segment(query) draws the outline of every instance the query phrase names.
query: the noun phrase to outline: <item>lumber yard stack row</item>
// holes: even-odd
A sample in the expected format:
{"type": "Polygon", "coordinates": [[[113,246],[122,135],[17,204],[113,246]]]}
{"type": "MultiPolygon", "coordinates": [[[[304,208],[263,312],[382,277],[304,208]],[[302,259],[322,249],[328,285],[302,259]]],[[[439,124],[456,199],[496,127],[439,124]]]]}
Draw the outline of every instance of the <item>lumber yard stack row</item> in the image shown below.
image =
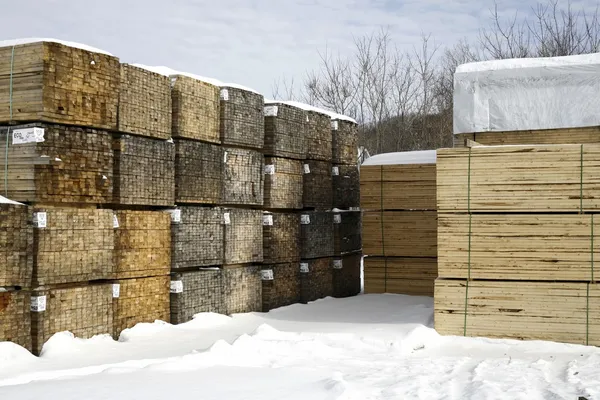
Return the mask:
{"type": "Polygon", "coordinates": [[[435,329],[442,334],[535,340],[546,340],[600,346],[600,289],[597,282],[598,273],[600,192],[598,184],[600,153],[597,112],[588,108],[588,99],[595,98],[596,79],[588,79],[590,72],[597,74],[600,67],[599,57],[585,61],[585,69],[577,68],[578,57],[569,57],[569,61],[552,59],[523,61],[523,68],[501,62],[493,65],[477,64],[458,69],[455,78],[455,118],[456,148],[437,150],[438,267],[439,277],[435,285],[435,329]],[[476,80],[478,89],[469,91],[469,83],[476,80]],[[490,98],[489,102],[476,102],[473,97],[490,98]],[[467,102],[475,105],[465,114],[467,102]]]}
{"type": "MultiPolygon", "coordinates": [[[[289,140],[280,151],[299,154],[291,159],[266,149],[282,135],[268,133],[263,96],[246,88],[170,70],[120,63],[118,58],[96,49],[50,41],[0,45],[0,133],[3,176],[0,207],[1,256],[0,275],[0,340],[11,340],[39,354],[44,343],[56,332],[67,330],[82,338],[107,332],[116,337],[139,322],[168,321],[178,324],[190,320],[195,313],[212,311],[226,314],[262,310],[265,263],[291,264],[287,253],[293,256],[295,282],[300,286],[302,265],[291,249],[300,253],[302,244],[290,245],[301,236],[305,147],[293,143],[304,138],[305,131],[287,127],[289,140]],[[267,190],[265,156],[281,158],[271,163],[289,172],[290,182],[273,181],[267,190]],[[282,230],[269,233],[266,209],[271,211],[282,230]],[[268,246],[262,236],[277,238],[268,246]]],[[[273,301],[267,289],[266,304],[273,301]]],[[[302,109],[303,130],[307,122],[302,109]]],[[[334,221],[331,204],[327,211],[334,221]]],[[[339,293],[349,293],[343,286],[339,293]]],[[[328,276],[333,276],[333,263],[328,276]]]]}
{"type": "Polygon", "coordinates": [[[433,296],[434,282],[437,276],[437,223],[436,190],[436,151],[414,151],[410,152],[387,153],[371,157],[361,165],[360,188],[361,207],[363,211],[364,255],[364,279],[365,293],[390,293],[425,296],[433,296]]]}

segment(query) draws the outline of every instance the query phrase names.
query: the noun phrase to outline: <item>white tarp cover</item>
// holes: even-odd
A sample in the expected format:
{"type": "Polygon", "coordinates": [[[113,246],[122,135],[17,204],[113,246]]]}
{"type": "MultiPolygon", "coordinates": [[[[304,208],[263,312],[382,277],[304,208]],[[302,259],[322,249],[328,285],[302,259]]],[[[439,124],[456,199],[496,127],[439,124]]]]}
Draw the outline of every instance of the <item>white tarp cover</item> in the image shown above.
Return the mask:
{"type": "Polygon", "coordinates": [[[465,64],[458,67],[454,76],[454,134],[463,133],[566,128],[592,126],[600,125],[600,53],[586,55],[546,58],[498,60],[465,64]]]}
{"type": "Polygon", "coordinates": [[[424,150],[422,151],[412,151],[400,152],[384,153],[369,157],[362,165],[364,166],[375,165],[393,165],[416,164],[436,164],[436,150],[424,150]]]}

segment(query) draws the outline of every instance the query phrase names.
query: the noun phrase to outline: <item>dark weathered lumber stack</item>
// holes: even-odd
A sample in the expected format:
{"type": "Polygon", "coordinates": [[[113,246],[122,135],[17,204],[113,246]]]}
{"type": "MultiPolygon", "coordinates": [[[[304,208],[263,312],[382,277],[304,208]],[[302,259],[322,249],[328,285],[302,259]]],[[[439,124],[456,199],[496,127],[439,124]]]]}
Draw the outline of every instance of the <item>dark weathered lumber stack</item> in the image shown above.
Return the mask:
{"type": "Polygon", "coordinates": [[[303,208],[327,211],[332,209],[333,194],[332,177],[332,166],[331,162],[327,161],[305,160],[303,166],[304,177],[303,178],[303,208]]]}
{"type": "Polygon", "coordinates": [[[332,170],[333,198],[333,204],[334,208],[343,209],[355,209],[361,207],[360,194],[360,177],[358,165],[333,165],[332,170]]]}
{"type": "Polygon", "coordinates": [[[203,312],[212,312],[216,313],[227,314],[224,297],[223,270],[218,268],[210,268],[172,274],[170,286],[170,319],[173,324],[180,324],[191,320],[195,314],[203,312]]]}
{"type": "Polygon", "coordinates": [[[188,140],[175,140],[176,153],[175,170],[176,182],[175,195],[177,203],[194,204],[217,204],[220,199],[223,188],[223,162],[224,156],[223,149],[217,145],[188,140]]]}
{"type": "Polygon", "coordinates": [[[223,290],[226,310],[228,314],[258,311],[262,310],[262,284],[261,280],[260,267],[255,265],[232,268],[225,268],[223,271],[223,290]]]}
{"type": "Polygon", "coordinates": [[[329,115],[316,111],[310,110],[306,110],[306,120],[307,122],[305,138],[306,144],[306,159],[311,160],[332,161],[332,143],[331,118],[329,115]]]}
{"type": "Polygon", "coordinates": [[[13,342],[31,351],[32,347],[31,337],[30,292],[27,290],[13,290],[3,291],[0,287],[0,342],[7,341],[13,342]]]}
{"type": "Polygon", "coordinates": [[[360,277],[361,273],[361,266],[362,254],[360,251],[348,254],[342,256],[334,257],[332,261],[333,271],[333,296],[339,298],[355,296],[361,292],[361,281],[360,277]]]}
{"type": "Polygon", "coordinates": [[[175,270],[198,267],[219,265],[223,264],[224,244],[224,217],[221,209],[212,207],[183,206],[170,211],[172,219],[171,229],[172,235],[172,250],[171,255],[172,259],[171,268],[175,270]]]}
{"type": "Polygon", "coordinates": [[[298,262],[300,259],[300,214],[292,213],[265,212],[263,215],[263,262],[266,264],[277,264],[287,262],[298,262]]]}
{"type": "Polygon", "coordinates": [[[64,331],[68,331],[81,338],[89,338],[95,335],[113,332],[113,285],[109,283],[96,284],[70,285],[49,289],[41,287],[33,290],[31,300],[32,349],[34,354],[40,354],[44,344],[53,334],[64,331]]]}
{"type": "Polygon", "coordinates": [[[266,157],[264,171],[264,208],[269,210],[272,209],[302,209],[303,185],[303,165],[301,161],[297,160],[275,157],[266,157]]]}
{"type": "Polygon", "coordinates": [[[222,192],[220,200],[220,205],[232,205],[263,206],[264,165],[264,156],[259,151],[228,147],[224,147],[223,160],[224,163],[222,181],[222,192]]]}
{"type": "Polygon", "coordinates": [[[300,266],[300,279],[301,283],[300,294],[301,302],[306,303],[327,297],[333,296],[334,290],[332,263],[332,259],[328,257],[309,260],[303,260],[300,266]]]}
{"type": "Polygon", "coordinates": [[[20,204],[12,204],[0,196],[0,288],[4,287],[21,288],[31,288],[33,265],[33,238],[32,217],[30,207],[20,204]]]}
{"type": "Polygon", "coordinates": [[[220,122],[221,144],[226,145],[263,149],[264,143],[264,130],[265,122],[263,114],[264,102],[264,97],[258,93],[236,87],[228,86],[222,86],[220,90],[220,122]]]}
{"type": "Polygon", "coordinates": [[[124,205],[171,206],[175,203],[175,146],[167,141],[127,135],[118,135],[114,140],[114,203],[124,205]]]}
{"type": "Polygon", "coordinates": [[[225,209],[223,214],[224,226],[224,242],[223,246],[224,257],[223,264],[228,265],[255,263],[263,261],[263,250],[262,211],[258,210],[242,209],[225,209]]]}
{"type": "Polygon", "coordinates": [[[52,42],[37,42],[0,48],[0,122],[19,121],[41,121],[86,126],[114,130],[117,126],[118,91],[120,79],[119,62],[118,58],[105,54],[89,51],[52,42]]]}
{"type": "Polygon", "coordinates": [[[331,123],[332,137],[332,161],[334,165],[338,164],[343,165],[356,165],[358,161],[358,125],[354,122],[348,119],[332,119],[331,123]]]}
{"type": "Polygon", "coordinates": [[[306,154],[305,131],[306,133],[306,116],[305,111],[300,108],[282,103],[267,103],[264,108],[265,126],[265,133],[264,152],[266,156],[282,157],[287,158],[303,160],[306,154]]]}
{"type": "Polygon", "coordinates": [[[172,126],[172,105],[170,79],[166,76],[127,64],[120,64],[120,82],[119,93],[118,122],[117,131],[136,134],[158,139],[170,139],[172,126]]]}
{"type": "Polygon", "coordinates": [[[262,311],[267,312],[273,309],[293,304],[300,302],[300,270],[298,262],[289,262],[285,263],[279,263],[262,266],[261,272],[262,276],[262,311]]]}
{"type": "Polygon", "coordinates": [[[358,251],[362,249],[362,236],[361,211],[347,211],[345,212],[336,212],[333,214],[334,224],[334,254],[338,256],[358,251]]]}
{"type": "Polygon", "coordinates": [[[309,259],[326,257],[330,257],[334,255],[334,220],[332,212],[311,211],[313,212],[302,212],[301,217],[301,259],[309,259]]]}
{"type": "Polygon", "coordinates": [[[102,204],[112,202],[113,190],[113,153],[111,136],[105,131],[81,127],[34,123],[26,125],[0,128],[0,142],[9,144],[0,148],[0,157],[3,161],[6,178],[1,185],[8,197],[14,201],[56,203],[89,203],[102,204]]]}

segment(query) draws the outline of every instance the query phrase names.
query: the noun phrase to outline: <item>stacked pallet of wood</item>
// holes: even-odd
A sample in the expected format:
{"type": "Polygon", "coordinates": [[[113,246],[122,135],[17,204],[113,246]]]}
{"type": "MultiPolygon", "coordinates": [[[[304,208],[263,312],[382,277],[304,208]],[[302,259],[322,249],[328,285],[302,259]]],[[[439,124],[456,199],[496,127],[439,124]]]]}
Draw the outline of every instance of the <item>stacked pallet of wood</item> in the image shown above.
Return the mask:
{"type": "Polygon", "coordinates": [[[176,203],[189,204],[217,204],[220,199],[223,188],[223,162],[224,154],[221,147],[213,144],[187,140],[175,140],[176,153],[175,164],[175,177],[176,181],[175,194],[176,203]]]}
{"type": "Polygon", "coordinates": [[[334,224],[334,254],[338,256],[358,251],[362,249],[362,236],[361,211],[347,211],[345,212],[336,212],[333,214],[334,224]]]}
{"type": "Polygon", "coordinates": [[[266,264],[277,264],[287,262],[298,262],[300,259],[300,215],[295,213],[263,212],[263,262],[266,264]]]}
{"type": "Polygon", "coordinates": [[[124,205],[167,206],[172,206],[175,202],[175,146],[167,141],[127,135],[118,135],[114,140],[114,203],[124,205]]]}
{"type": "Polygon", "coordinates": [[[301,302],[300,301],[300,270],[298,262],[288,262],[261,266],[262,288],[262,311],[267,312],[273,309],[301,302]]]}
{"type": "Polygon", "coordinates": [[[267,156],[288,158],[301,160],[305,159],[306,151],[305,133],[306,129],[306,116],[305,111],[298,107],[286,104],[280,102],[270,103],[265,102],[264,113],[265,132],[264,153],[267,156]]]}
{"type": "Polygon", "coordinates": [[[263,237],[262,224],[263,222],[262,211],[258,210],[242,209],[235,209],[225,209],[223,213],[224,228],[223,259],[223,264],[228,265],[234,265],[256,263],[263,261],[263,237]]]}
{"type": "Polygon", "coordinates": [[[195,314],[203,312],[210,312],[223,314],[227,314],[224,297],[223,270],[218,268],[209,268],[192,271],[173,273],[171,278],[170,289],[170,319],[173,324],[180,324],[191,320],[195,314]]]}
{"type": "Polygon", "coordinates": [[[361,268],[362,252],[355,252],[338,257],[334,257],[332,261],[333,271],[333,297],[341,298],[355,296],[361,292],[361,281],[360,277],[361,273],[361,268]]]}
{"type": "Polygon", "coordinates": [[[265,157],[264,180],[264,209],[268,210],[283,209],[287,209],[291,210],[298,209],[302,209],[303,193],[303,166],[302,161],[277,157],[265,157]]]}
{"type": "Polygon", "coordinates": [[[330,212],[314,211],[309,212],[303,212],[300,217],[301,229],[301,257],[303,260],[316,258],[331,257],[334,255],[334,214],[330,212]]]}
{"type": "Polygon", "coordinates": [[[0,266],[0,288],[31,288],[33,265],[33,233],[31,212],[29,207],[15,202],[10,201],[0,195],[0,266]]]}
{"type": "Polygon", "coordinates": [[[358,161],[358,127],[357,122],[349,118],[334,118],[331,120],[332,140],[332,162],[336,165],[356,165],[358,161]]]}
{"type": "Polygon", "coordinates": [[[303,166],[304,177],[303,178],[303,208],[309,210],[316,210],[327,211],[332,209],[333,196],[332,175],[332,169],[331,162],[327,161],[305,160],[303,166]]]}
{"type": "Polygon", "coordinates": [[[224,269],[223,286],[225,305],[228,314],[253,312],[262,310],[262,285],[260,267],[254,265],[241,267],[231,268],[224,269]]]}
{"type": "Polygon", "coordinates": [[[260,152],[253,150],[225,147],[223,155],[223,161],[224,163],[222,181],[222,193],[220,199],[220,205],[230,205],[263,206],[264,164],[264,157],[260,152]]]}
{"type": "Polygon", "coordinates": [[[13,342],[31,351],[32,349],[30,304],[31,306],[31,293],[27,290],[4,290],[0,287],[0,342],[7,341],[13,342]]]}
{"type": "Polygon", "coordinates": [[[435,287],[435,327],[441,334],[547,340],[594,345],[600,344],[600,331],[595,326],[600,303],[595,277],[600,273],[594,262],[597,256],[594,244],[598,227],[594,217],[599,208],[595,194],[598,188],[596,167],[600,158],[600,144],[542,145],[486,146],[438,150],[438,154],[439,274],[435,287]]]}
{"type": "Polygon", "coordinates": [[[420,151],[382,154],[372,157],[361,166],[360,179],[360,188],[361,208],[363,212],[362,230],[363,240],[365,293],[392,293],[433,296],[434,282],[437,275],[437,252],[436,169],[436,151],[420,151]]]}
{"type": "Polygon", "coordinates": [[[360,178],[359,167],[356,165],[334,165],[332,168],[332,180],[333,190],[332,199],[334,208],[349,210],[358,208],[361,206],[360,191],[360,178]]]}
{"type": "Polygon", "coordinates": [[[224,145],[262,149],[264,145],[264,138],[265,122],[263,114],[264,102],[264,97],[260,94],[252,91],[229,85],[220,87],[220,125],[221,143],[224,145]]]}
{"type": "Polygon", "coordinates": [[[300,267],[300,301],[305,304],[323,298],[333,296],[334,292],[334,287],[332,265],[332,257],[321,258],[308,260],[302,260],[300,267]]]}
{"type": "Polygon", "coordinates": [[[306,143],[306,160],[312,160],[331,161],[332,157],[332,144],[331,121],[331,117],[327,114],[314,110],[306,110],[306,120],[307,122],[305,139],[306,143]]]}

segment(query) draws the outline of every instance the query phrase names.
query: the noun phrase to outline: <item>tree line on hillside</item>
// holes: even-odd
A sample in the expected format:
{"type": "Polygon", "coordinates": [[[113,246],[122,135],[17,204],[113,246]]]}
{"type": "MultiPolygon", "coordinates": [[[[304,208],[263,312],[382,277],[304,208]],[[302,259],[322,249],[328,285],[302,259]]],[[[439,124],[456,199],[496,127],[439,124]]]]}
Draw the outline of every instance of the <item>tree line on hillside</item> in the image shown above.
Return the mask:
{"type": "Polygon", "coordinates": [[[434,149],[452,146],[453,73],[461,63],[496,59],[563,56],[600,52],[600,24],[597,7],[591,12],[573,7],[571,3],[561,7],[558,0],[549,0],[535,6],[531,15],[522,18],[516,13],[510,18],[503,18],[496,3],[490,11],[490,24],[479,31],[479,35],[474,41],[462,40],[452,46],[443,49],[435,44],[431,35],[423,35],[419,44],[414,46],[411,51],[400,51],[393,42],[390,32],[386,29],[355,39],[353,55],[346,57],[337,56],[328,49],[320,54],[321,61],[318,68],[309,72],[298,86],[294,81],[279,80],[273,84],[273,99],[296,100],[351,116],[359,122],[359,146],[366,148],[371,155],[384,152],[434,149]]]}

